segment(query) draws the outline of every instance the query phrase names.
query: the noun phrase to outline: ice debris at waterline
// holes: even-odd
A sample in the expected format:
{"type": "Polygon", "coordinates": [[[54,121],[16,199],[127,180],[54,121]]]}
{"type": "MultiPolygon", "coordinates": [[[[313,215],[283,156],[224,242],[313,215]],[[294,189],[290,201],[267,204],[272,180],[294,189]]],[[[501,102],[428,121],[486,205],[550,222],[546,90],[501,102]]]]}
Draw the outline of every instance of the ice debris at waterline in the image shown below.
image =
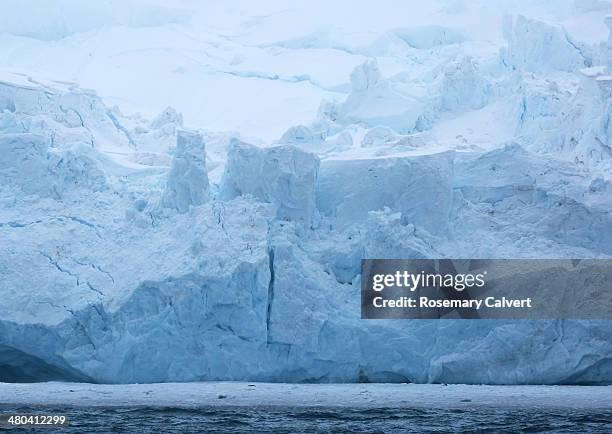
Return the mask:
{"type": "MultiPolygon", "coordinates": [[[[187,127],[178,111],[169,107],[151,121],[140,115],[126,115],[93,92],[72,84],[39,80],[21,74],[3,73],[0,93],[0,381],[41,381],[53,379],[118,383],[215,380],[291,382],[425,382],[511,384],[603,384],[612,383],[612,323],[608,321],[365,321],[360,319],[360,258],[531,258],[595,258],[612,256],[612,183],[610,53],[608,44],[578,41],[558,25],[520,16],[505,20],[503,42],[476,43],[460,31],[434,25],[396,29],[363,46],[343,46],[330,35],[291,40],[264,50],[299,56],[312,52],[349,58],[357,67],[329,89],[336,98],[326,99],[310,122],[298,121],[275,139],[252,143],[239,132],[187,127]]],[[[308,79],[237,71],[246,60],[236,54],[227,65],[232,80],[255,80],[294,91],[308,79]]],[[[219,38],[251,56],[261,48],[219,38]]],[[[177,72],[192,80],[189,69],[177,72]]]]}

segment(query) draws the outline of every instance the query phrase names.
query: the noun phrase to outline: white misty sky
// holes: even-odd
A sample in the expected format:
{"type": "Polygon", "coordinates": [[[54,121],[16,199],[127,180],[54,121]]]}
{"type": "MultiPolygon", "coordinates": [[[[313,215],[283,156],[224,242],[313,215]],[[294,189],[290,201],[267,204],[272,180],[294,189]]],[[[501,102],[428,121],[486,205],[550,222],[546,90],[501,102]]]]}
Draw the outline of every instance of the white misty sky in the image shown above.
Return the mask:
{"type": "MultiPolygon", "coordinates": [[[[608,37],[603,17],[612,11],[609,2],[601,0],[439,0],[430,2],[395,0],[336,0],[332,1],[238,0],[214,1],[186,0],[109,0],[96,2],[77,0],[13,0],[3,2],[0,17],[0,72],[21,72],[40,80],[69,81],[96,91],[110,105],[116,104],[126,113],[139,112],[150,119],[169,105],[183,113],[187,125],[219,131],[239,131],[247,139],[270,141],[278,138],[290,126],[309,123],[315,117],[321,101],[346,98],[350,72],[368,57],[363,48],[382,40],[389,31],[431,25],[457,30],[465,35],[478,57],[491,59],[503,43],[501,21],[505,13],[520,13],[550,22],[561,23],[580,40],[603,41],[608,37]]],[[[394,74],[407,69],[400,58],[379,58],[383,74],[394,74]]]]}

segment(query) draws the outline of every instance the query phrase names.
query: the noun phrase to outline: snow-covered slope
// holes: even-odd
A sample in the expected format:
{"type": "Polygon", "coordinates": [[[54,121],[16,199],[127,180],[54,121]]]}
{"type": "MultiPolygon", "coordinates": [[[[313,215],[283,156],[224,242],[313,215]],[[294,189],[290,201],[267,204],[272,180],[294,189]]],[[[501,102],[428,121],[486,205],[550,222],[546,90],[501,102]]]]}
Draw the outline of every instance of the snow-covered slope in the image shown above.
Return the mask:
{"type": "Polygon", "coordinates": [[[360,320],[360,258],[530,258],[587,258],[612,256],[612,156],[610,134],[612,63],[604,17],[612,9],[607,2],[436,2],[418,7],[390,2],[350,2],[352,20],[346,19],[349,2],[334,2],[322,16],[317,1],[287,9],[279,2],[231,2],[226,6],[185,0],[173,3],[142,1],[91,11],[78,2],[55,1],[44,6],[54,12],[68,5],[76,18],[50,14],[50,21],[27,15],[27,1],[0,21],[0,296],[0,380],[86,379],[103,382],[230,380],[309,382],[355,381],[492,383],[612,383],[611,321],[458,321],[360,320]],[[584,21],[593,24],[592,34],[579,31],[584,21]]]}

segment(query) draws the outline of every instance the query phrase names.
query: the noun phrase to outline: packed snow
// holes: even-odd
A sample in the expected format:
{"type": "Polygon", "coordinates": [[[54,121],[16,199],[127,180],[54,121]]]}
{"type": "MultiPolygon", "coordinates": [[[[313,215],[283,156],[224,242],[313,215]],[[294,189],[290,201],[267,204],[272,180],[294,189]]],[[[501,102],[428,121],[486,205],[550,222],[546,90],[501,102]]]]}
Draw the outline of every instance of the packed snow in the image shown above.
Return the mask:
{"type": "Polygon", "coordinates": [[[611,321],[360,320],[360,259],[367,258],[604,258],[612,256],[612,39],[609,29],[612,2],[581,0],[392,2],[279,2],[113,1],[94,7],[84,2],[57,0],[38,8],[31,0],[5,8],[0,23],[0,381],[70,380],[114,383],[229,380],[287,382],[388,382],[506,384],[612,384],[611,321]]]}
{"type": "Polygon", "coordinates": [[[112,385],[49,382],[32,384],[14,384],[0,383],[0,404],[26,406],[114,407],[143,406],[150,408],[252,407],[281,408],[302,407],[340,408],[410,408],[475,410],[490,407],[497,409],[552,410],[608,410],[612,405],[612,394],[609,387],[583,386],[493,386],[410,384],[287,384],[232,382],[172,383],[112,385]]]}

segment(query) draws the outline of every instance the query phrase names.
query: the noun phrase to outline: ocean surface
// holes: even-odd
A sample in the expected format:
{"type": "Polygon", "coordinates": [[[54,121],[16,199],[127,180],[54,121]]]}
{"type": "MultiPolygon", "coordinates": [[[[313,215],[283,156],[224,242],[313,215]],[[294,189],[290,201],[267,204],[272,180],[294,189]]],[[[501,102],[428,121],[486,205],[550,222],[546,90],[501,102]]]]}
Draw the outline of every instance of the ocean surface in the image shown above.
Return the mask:
{"type": "Polygon", "coordinates": [[[237,432],[258,433],[269,432],[290,433],[345,432],[400,432],[404,433],[419,432],[445,433],[450,432],[505,432],[560,433],[569,432],[612,433],[612,409],[601,411],[554,409],[537,409],[533,410],[483,407],[471,409],[350,408],[294,407],[210,407],[189,409],[181,408],[145,407],[50,407],[28,406],[1,406],[0,413],[39,414],[66,414],[69,419],[69,426],[52,428],[22,429],[17,432],[57,432],[70,433],[95,432],[136,433],[163,432],[167,433],[204,432],[233,433],[237,432]]]}

